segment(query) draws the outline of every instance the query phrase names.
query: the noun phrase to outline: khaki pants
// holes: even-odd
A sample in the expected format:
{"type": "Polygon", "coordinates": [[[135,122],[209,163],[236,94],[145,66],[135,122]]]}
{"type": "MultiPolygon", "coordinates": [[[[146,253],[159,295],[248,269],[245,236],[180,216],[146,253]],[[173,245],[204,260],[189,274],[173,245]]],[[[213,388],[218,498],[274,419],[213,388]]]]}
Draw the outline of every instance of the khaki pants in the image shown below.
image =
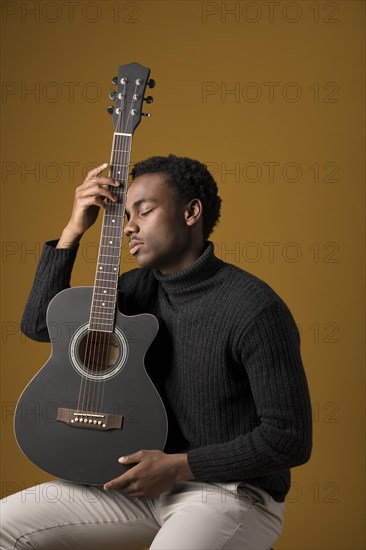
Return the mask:
{"type": "Polygon", "coordinates": [[[5,550],[20,549],[57,550],[128,550],[149,548],[153,550],[210,550],[214,549],[267,550],[275,543],[283,528],[285,505],[275,501],[265,491],[249,485],[232,482],[217,484],[194,481],[178,482],[157,498],[146,500],[128,497],[115,491],[106,492],[101,487],[78,485],[59,480],[54,480],[14,494],[1,501],[1,526],[0,549],[5,550]]]}

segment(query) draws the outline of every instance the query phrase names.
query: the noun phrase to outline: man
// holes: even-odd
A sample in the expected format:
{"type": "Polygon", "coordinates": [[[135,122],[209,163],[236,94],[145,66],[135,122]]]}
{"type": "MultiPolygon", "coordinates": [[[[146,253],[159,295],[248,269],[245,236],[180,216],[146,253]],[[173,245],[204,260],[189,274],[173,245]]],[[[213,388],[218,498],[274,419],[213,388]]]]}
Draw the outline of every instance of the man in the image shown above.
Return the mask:
{"type": "MultiPolygon", "coordinates": [[[[283,529],[284,501],[290,487],[290,468],[309,461],[312,444],[312,430],[310,397],[300,354],[299,334],[292,316],[284,302],[267,284],[251,274],[217,258],[208,238],[219,218],[221,201],[216,184],[206,167],[197,161],[172,155],[166,157],[153,157],[137,164],[132,171],[133,180],[127,193],[125,234],[129,239],[130,251],[141,267],[122,275],[120,279],[124,314],[152,313],[159,319],[160,330],[146,357],[146,367],[165,404],[169,420],[169,433],[165,451],[141,450],[129,456],[115,458],[134,467],[102,487],[87,487],[59,481],[39,486],[41,496],[36,503],[26,491],[9,497],[4,508],[9,513],[4,523],[3,548],[70,549],[179,549],[219,549],[262,550],[271,548],[283,529]]],[[[68,286],[79,240],[96,219],[106,197],[114,201],[113,189],[119,183],[101,175],[107,165],[103,164],[89,173],[83,184],[77,188],[71,217],[60,238],[45,245],[22,321],[23,332],[36,340],[49,340],[45,320],[46,306],[55,294],[68,286]]]]}

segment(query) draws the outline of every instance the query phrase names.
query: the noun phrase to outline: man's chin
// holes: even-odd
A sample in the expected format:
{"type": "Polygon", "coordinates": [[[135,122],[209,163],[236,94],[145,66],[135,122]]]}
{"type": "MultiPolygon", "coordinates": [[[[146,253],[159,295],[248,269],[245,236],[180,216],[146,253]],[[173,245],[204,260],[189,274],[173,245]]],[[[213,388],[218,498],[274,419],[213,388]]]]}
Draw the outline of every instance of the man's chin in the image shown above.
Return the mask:
{"type": "Polygon", "coordinates": [[[149,256],[145,254],[141,251],[139,251],[134,257],[139,267],[144,268],[151,268],[155,267],[154,262],[149,256]]]}

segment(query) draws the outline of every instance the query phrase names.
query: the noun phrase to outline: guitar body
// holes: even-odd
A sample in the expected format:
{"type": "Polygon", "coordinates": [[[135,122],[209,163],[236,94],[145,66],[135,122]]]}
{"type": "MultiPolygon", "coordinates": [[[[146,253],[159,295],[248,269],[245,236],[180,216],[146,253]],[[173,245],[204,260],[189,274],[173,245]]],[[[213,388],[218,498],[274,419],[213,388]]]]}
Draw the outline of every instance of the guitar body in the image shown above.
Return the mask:
{"type": "Polygon", "coordinates": [[[164,449],[167,435],[167,419],[164,406],[144,367],[144,356],[158,329],[158,321],[153,315],[145,314],[127,317],[117,310],[113,333],[93,333],[93,342],[88,328],[94,287],[75,287],[59,292],[50,303],[47,312],[47,324],[52,342],[52,353],[48,361],[24,390],[18,402],[15,414],[15,432],[18,443],[25,455],[36,465],[53,476],[74,482],[96,485],[102,484],[122,474],[129,467],[118,464],[118,457],[144,449],[164,449]],[[87,361],[88,348],[93,349],[93,356],[87,361]]]}

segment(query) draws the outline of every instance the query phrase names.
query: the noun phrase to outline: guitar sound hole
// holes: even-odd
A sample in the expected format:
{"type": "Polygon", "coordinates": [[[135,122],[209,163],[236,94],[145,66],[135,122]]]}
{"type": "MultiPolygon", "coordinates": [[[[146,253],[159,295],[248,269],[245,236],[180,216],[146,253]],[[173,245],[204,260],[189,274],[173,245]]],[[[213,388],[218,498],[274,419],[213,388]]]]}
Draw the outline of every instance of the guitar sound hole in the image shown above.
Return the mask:
{"type": "Polygon", "coordinates": [[[104,373],[111,369],[119,360],[121,353],[119,342],[113,333],[107,333],[94,331],[90,331],[80,340],[79,347],[79,356],[82,363],[87,372],[94,373],[104,373]]]}

